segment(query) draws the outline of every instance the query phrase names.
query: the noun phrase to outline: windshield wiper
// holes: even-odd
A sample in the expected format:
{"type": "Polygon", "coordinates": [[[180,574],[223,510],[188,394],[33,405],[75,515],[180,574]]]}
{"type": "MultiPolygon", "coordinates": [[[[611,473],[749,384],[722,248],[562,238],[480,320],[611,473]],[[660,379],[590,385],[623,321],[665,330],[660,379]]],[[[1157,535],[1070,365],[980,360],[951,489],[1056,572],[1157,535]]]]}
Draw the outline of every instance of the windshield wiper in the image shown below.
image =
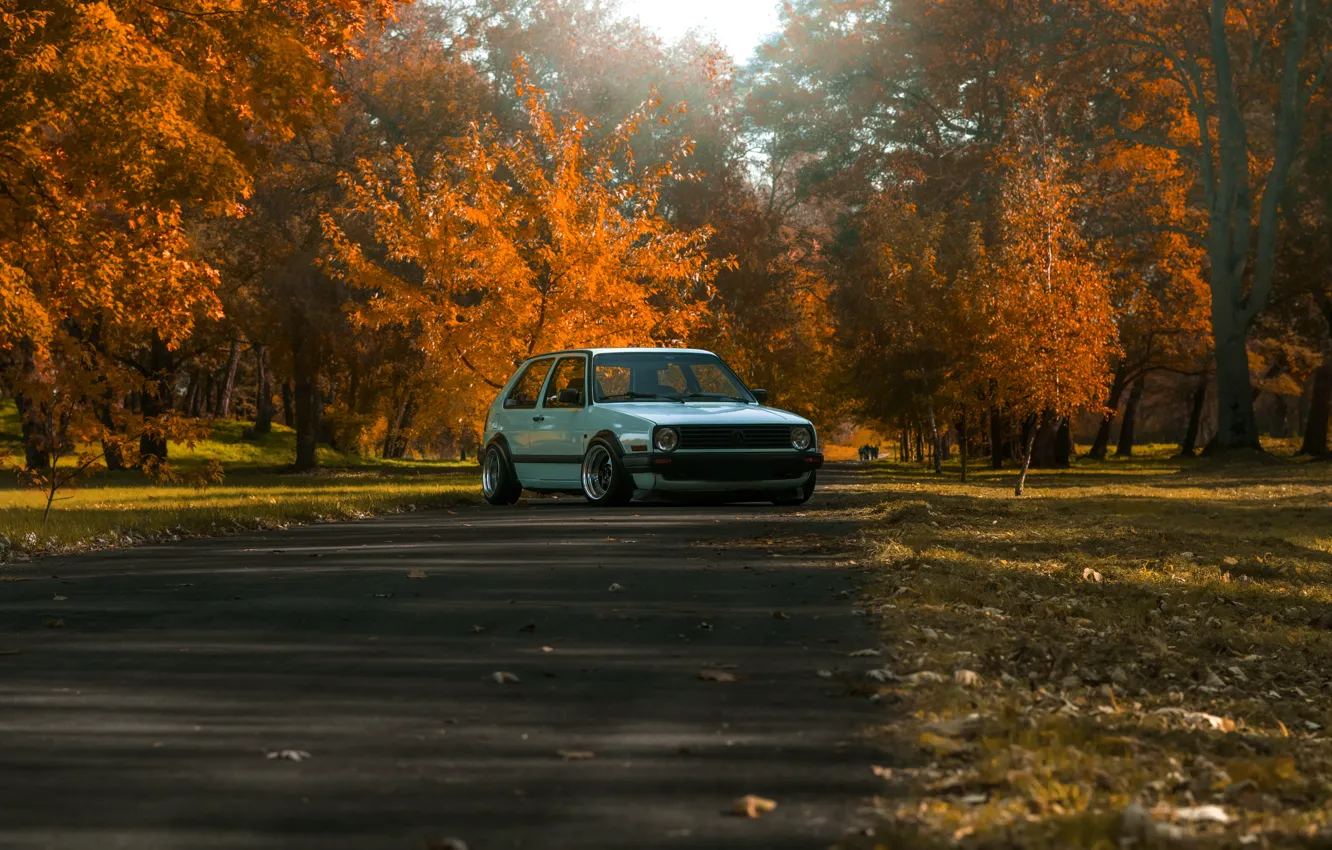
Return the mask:
{"type": "Polygon", "coordinates": [[[690,392],[685,395],[684,398],[699,399],[709,399],[733,401],[744,403],[748,403],[747,399],[742,398],[723,393],[690,392]]]}
{"type": "Polygon", "coordinates": [[[677,397],[653,393],[644,393],[631,391],[627,392],[601,396],[602,401],[617,399],[657,399],[673,401],[683,404],[683,400],[677,397]]]}

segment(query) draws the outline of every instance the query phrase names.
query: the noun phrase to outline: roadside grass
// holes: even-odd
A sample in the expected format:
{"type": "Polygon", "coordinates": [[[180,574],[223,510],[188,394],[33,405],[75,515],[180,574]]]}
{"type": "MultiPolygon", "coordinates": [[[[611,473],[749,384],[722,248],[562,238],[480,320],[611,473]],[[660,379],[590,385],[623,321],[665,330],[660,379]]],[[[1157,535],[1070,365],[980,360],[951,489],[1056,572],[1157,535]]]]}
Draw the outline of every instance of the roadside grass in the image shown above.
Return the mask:
{"type": "Polygon", "coordinates": [[[1227,463],[1169,458],[1170,447],[1149,447],[1134,459],[1077,462],[1071,471],[1033,471],[1026,497],[1012,497],[1015,470],[974,469],[968,484],[959,484],[956,460],[938,477],[915,466],[874,463],[864,486],[847,487],[834,510],[862,520],[872,564],[865,608],[883,628],[882,669],[856,684],[887,706],[893,720],[874,732],[884,751],[877,834],[847,846],[1096,848],[1168,846],[1332,847],[1332,464],[1269,458],[1227,463]]]}
{"type": "MultiPolygon", "coordinates": [[[[480,496],[475,462],[381,460],[319,449],[320,470],[298,474],[285,471],[294,456],[294,431],[275,424],[273,432],[254,442],[240,439],[247,422],[219,421],[213,424],[211,438],[191,446],[172,444],[169,448],[170,464],[184,474],[214,459],[224,465],[225,481],[201,490],[186,484],[154,484],[138,471],[100,472],[58,496],[48,521],[42,522],[44,499],[39,492],[21,486],[7,469],[0,477],[0,563],[45,555],[284,526],[301,523],[336,520],[477,501],[480,496]]],[[[0,449],[21,452],[11,404],[0,412],[0,449]]]]}

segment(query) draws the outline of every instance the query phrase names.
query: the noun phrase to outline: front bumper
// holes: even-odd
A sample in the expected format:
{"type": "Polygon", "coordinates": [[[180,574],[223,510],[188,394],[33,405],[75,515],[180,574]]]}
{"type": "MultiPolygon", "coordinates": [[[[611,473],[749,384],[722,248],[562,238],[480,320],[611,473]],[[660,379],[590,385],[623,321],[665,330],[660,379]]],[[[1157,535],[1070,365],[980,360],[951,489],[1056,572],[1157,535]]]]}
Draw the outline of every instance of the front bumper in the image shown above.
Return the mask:
{"type": "Polygon", "coordinates": [[[633,474],[636,490],[673,490],[776,489],[790,488],[804,483],[808,475],[823,464],[823,455],[817,451],[747,452],[681,452],[668,454],[660,453],[626,454],[620,459],[627,473],[633,474]]]}

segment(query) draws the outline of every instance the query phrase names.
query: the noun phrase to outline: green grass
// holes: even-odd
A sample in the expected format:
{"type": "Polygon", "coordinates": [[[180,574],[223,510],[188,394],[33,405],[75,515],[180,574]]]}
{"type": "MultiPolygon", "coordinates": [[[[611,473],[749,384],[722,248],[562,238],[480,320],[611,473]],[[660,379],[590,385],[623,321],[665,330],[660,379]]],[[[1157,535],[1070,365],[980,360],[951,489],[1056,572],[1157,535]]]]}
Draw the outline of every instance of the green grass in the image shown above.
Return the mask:
{"type": "Polygon", "coordinates": [[[888,708],[875,739],[885,748],[876,838],[847,846],[1114,848],[1127,838],[1133,846],[1327,847],[1332,840],[1332,494],[1332,464],[1268,458],[1226,463],[1169,457],[1171,447],[1146,447],[1133,459],[1077,462],[1072,470],[1033,472],[1026,497],[1012,496],[1015,470],[974,469],[971,482],[959,484],[956,461],[937,477],[915,466],[878,463],[859,485],[846,488],[835,511],[863,521],[871,581],[864,605],[882,627],[885,681],[858,680],[888,708]],[[1230,823],[1183,823],[1189,806],[1219,805],[1230,823]]]}
{"type": "MultiPolygon", "coordinates": [[[[41,555],[126,545],[152,540],[228,533],[316,521],[356,518],[376,514],[474,501],[480,498],[475,462],[446,461],[387,461],[319,449],[320,470],[299,474],[285,472],[294,456],[294,432],[280,425],[256,442],[240,439],[247,422],[221,421],[214,423],[210,439],[188,446],[171,444],[168,460],[177,471],[187,474],[211,459],[222,463],[226,477],[222,483],[200,490],[185,484],[155,485],[138,471],[100,472],[60,494],[47,521],[43,524],[44,495],[20,486],[11,472],[0,473],[0,562],[41,555]]],[[[11,403],[0,409],[0,448],[12,452],[11,462],[22,457],[11,403]]]]}

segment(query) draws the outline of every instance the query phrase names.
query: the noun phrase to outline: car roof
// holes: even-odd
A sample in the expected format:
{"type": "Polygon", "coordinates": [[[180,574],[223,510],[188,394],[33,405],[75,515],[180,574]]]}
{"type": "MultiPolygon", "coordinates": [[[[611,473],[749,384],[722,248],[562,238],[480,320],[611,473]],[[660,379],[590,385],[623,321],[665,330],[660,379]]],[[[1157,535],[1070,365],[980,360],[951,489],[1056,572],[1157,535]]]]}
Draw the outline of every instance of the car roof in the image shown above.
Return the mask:
{"type": "Polygon", "coordinates": [[[713,355],[713,352],[701,349],[683,348],[645,347],[621,347],[617,348],[595,348],[573,349],[546,352],[533,355],[526,359],[530,360],[563,354],[589,354],[593,355],[627,353],[678,353],[702,354],[713,355]]]}

